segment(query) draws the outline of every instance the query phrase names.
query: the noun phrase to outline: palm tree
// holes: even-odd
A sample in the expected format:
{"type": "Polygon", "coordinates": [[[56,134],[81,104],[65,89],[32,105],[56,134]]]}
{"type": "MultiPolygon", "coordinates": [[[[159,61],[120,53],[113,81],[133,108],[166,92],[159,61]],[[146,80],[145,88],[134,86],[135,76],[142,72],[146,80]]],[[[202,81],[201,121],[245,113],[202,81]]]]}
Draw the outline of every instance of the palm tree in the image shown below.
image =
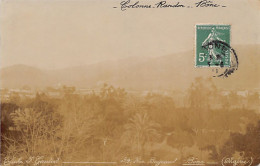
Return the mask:
{"type": "Polygon", "coordinates": [[[158,130],[160,126],[159,124],[151,120],[150,120],[149,116],[145,113],[136,113],[131,119],[130,117],[129,123],[124,126],[125,130],[124,135],[123,133],[123,138],[125,141],[129,141],[133,147],[136,147],[137,149],[138,154],[140,154],[140,151],[143,155],[144,153],[144,147],[145,143],[158,139],[160,136],[158,130]]]}

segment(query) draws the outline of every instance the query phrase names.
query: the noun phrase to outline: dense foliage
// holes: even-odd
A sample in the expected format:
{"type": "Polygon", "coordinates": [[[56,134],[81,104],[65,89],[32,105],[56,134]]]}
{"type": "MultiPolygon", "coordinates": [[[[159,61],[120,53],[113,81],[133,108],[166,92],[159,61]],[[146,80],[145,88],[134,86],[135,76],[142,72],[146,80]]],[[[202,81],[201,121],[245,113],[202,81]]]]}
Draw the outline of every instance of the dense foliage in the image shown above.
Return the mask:
{"type": "MultiPolygon", "coordinates": [[[[183,107],[176,107],[174,99],[170,96],[152,93],[145,95],[136,95],[128,94],[124,89],[116,88],[112,86],[104,85],[98,94],[79,95],[65,90],[61,98],[52,98],[44,94],[37,94],[35,98],[20,99],[16,98],[7,103],[1,103],[1,125],[2,135],[1,140],[2,146],[1,153],[2,157],[25,157],[41,155],[53,157],[69,161],[117,161],[127,157],[140,157],[144,159],[152,157],[168,160],[176,158],[183,160],[191,156],[197,157],[206,161],[220,161],[222,157],[235,156],[238,152],[241,158],[254,157],[255,163],[259,162],[260,146],[260,122],[259,109],[235,108],[231,107],[239,101],[239,97],[232,93],[227,96],[221,96],[218,89],[213,85],[211,81],[198,78],[191,86],[185,98],[187,105],[183,107]],[[221,107],[215,109],[209,106],[220,103],[221,107]]],[[[256,93],[247,98],[249,104],[258,105],[259,97],[256,93]]]]}

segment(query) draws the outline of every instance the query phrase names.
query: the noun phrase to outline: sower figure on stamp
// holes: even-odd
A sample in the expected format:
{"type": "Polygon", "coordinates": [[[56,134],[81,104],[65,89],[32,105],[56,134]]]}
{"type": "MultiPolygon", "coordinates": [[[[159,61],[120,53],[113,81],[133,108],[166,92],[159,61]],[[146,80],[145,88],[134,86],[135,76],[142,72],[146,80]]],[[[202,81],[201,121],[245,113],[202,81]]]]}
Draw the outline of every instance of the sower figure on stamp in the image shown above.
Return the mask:
{"type": "Polygon", "coordinates": [[[223,40],[218,37],[218,35],[222,35],[220,34],[222,33],[216,32],[215,28],[212,28],[211,32],[208,36],[204,41],[202,44],[202,48],[203,47],[207,45],[208,45],[209,58],[208,61],[210,62],[213,58],[213,56],[216,61],[220,59],[221,59],[221,54],[217,52],[214,48],[213,41],[220,41],[224,42],[223,40]]]}

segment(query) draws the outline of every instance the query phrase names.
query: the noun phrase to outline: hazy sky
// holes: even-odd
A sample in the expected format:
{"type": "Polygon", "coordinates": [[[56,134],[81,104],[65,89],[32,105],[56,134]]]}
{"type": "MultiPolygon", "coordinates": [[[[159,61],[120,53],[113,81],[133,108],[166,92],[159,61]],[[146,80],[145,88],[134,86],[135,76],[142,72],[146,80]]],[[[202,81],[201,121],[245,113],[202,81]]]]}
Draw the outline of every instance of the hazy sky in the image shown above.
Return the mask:
{"type": "MultiPolygon", "coordinates": [[[[232,32],[231,41],[232,45],[245,44],[260,44],[260,5],[259,0],[215,0],[215,2],[226,5],[228,7],[216,9],[212,8],[174,9],[130,9],[123,11],[113,8],[115,6],[119,7],[119,1],[112,0],[84,1],[39,1],[32,1],[5,0],[1,5],[1,67],[8,66],[15,64],[24,64],[47,69],[53,69],[79,65],[89,64],[109,59],[115,59],[133,56],[162,56],[194,49],[194,25],[197,23],[216,23],[231,24],[232,28],[232,32]]],[[[180,2],[192,4],[195,0],[180,0],[180,2]]],[[[178,2],[173,0],[168,0],[168,2],[178,2]]],[[[148,2],[152,4],[159,1],[148,2]]]]}

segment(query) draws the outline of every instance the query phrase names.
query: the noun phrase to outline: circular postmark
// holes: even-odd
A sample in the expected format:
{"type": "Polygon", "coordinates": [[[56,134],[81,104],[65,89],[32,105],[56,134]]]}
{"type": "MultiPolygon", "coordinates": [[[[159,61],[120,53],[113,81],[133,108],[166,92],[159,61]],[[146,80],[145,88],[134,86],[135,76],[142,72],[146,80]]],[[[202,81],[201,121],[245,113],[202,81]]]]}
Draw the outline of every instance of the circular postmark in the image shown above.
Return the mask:
{"type": "Polygon", "coordinates": [[[216,66],[221,68],[214,68],[213,71],[216,74],[212,77],[227,77],[233,73],[238,69],[238,63],[239,65],[238,58],[236,52],[230,45],[223,41],[219,40],[213,40],[209,42],[208,42],[204,45],[201,46],[202,48],[208,50],[209,54],[207,61],[208,66],[216,66]],[[231,65],[227,66],[224,65],[226,58],[224,58],[228,56],[230,57],[230,64],[231,65]],[[213,52],[216,48],[219,50],[217,53],[213,52]]]}

